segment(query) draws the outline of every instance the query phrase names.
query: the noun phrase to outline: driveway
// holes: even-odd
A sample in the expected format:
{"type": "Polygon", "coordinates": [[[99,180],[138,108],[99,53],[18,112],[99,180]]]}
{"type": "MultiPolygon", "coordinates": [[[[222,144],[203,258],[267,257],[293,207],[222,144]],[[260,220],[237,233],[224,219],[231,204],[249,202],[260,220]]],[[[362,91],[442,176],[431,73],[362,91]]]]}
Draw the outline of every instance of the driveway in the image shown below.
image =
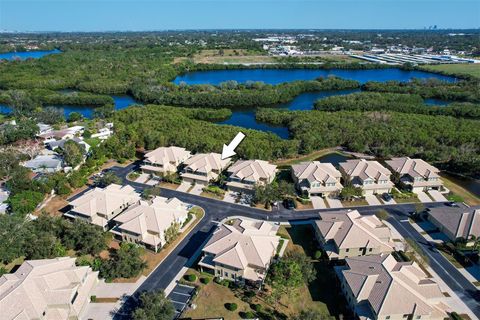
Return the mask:
{"type": "Polygon", "coordinates": [[[199,184],[195,184],[190,192],[189,192],[190,194],[199,195],[203,192],[203,188],[206,186],[199,184]]]}
{"type": "Polygon", "coordinates": [[[376,195],[367,195],[366,194],[365,199],[369,205],[381,205],[381,203],[377,197],[376,195]]]}
{"type": "Polygon", "coordinates": [[[327,202],[330,208],[343,208],[343,206],[340,200],[335,198],[326,197],[325,199],[327,202]]]}
{"type": "Polygon", "coordinates": [[[388,201],[386,201],[382,196],[381,200],[384,204],[388,204],[392,205],[393,204],[397,204],[397,202],[392,198],[388,201]]]}
{"type": "Polygon", "coordinates": [[[414,192],[417,194],[418,198],[421,201],[419,202],[426,203],[433,202],[431,198],[427,195],[428,194],[422,191],[417,191],[419,192],[414,192]]]}
{"type": "Polygon", "coordinates": [[[192,296],[195,291],[195,287],[190,286],[181,284],[177,284],[172,291],[168,296],[168,297],[172,302],[175,308],[176,317],[180,316],[181,314],[187,306],[192,296]]]}
{"type": "Polygon", "coordinates": [[[430,190],[428,192],[432,198],[436,201],[440,202],[444,201],[444,202],[448,201],[439,191],[435,190],[430,190]]]}
{"type": "Polygon", "coordinates": [[[145,183],[149,180],[150,176],[149,174],[142,173],[135,181],[135,182],[140,183],[145,183]]]}
{"type": "Polygon", "coordinates": [[[224,199],[222,199],[226,202],[231,203],[236,203],[236,200],[238,196],[237,193],[238,192],[228,191],[225,194],[224,199]]]}
{"type": "Polygon", "coordinates": [[[182,192],[186,192],[190,189],[191,185],[189,182],[182,181],[182,182],[176,190],[182,192]]]}
{"type": "Polygon", "coordinates": [[[326,208],[326,205],[323,198],[318,196],[311,196],[310,198],[312,202],[313,208],[316,209],[322,209],[326,208]]]}

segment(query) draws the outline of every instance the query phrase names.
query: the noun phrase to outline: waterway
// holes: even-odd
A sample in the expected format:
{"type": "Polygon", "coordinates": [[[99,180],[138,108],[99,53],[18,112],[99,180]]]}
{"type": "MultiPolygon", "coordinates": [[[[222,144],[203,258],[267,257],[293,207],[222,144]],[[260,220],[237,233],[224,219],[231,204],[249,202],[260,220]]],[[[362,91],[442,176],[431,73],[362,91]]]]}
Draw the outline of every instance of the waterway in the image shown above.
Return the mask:
{"type": "Polygon", "coordinates": [[[395,80],[405,82],[414,78],[421,79],[426,79],[433,78],[444,81],[453,82],[457,79],[453,77],[416,70],[408,71],[395,68],[389,68],[387,69],[361,69],[357,70],[339,69],[331,69],[327,70],[323,69],[240,69],[220,70],[198,71],[187,73],[176,77],[173,82],[177,84],[184,83],[191,85],[194,84],[208,84],[217,85],[226,81],[233,80],[241,83],[245,83],[249,81],[258,81],[270,84],[276,84],[299,80],[313,80],[319,77],[337,76],[341,78],[354,80],[358,81],[362,84],[369,81],[375,81],[382,82],[395,80]]]}
{"type": "Polygon", "coordinates": [[[8,61],[17,60],[25,60],[30,58],[33,59],[37,59],[47,55],[54,54],[58,54],[63,52],[57,49],[53,49],[55,50],[41,51],[34,51],[16,52],[12,52],[0,53],[0,60],[10,60],[8,61]]]}

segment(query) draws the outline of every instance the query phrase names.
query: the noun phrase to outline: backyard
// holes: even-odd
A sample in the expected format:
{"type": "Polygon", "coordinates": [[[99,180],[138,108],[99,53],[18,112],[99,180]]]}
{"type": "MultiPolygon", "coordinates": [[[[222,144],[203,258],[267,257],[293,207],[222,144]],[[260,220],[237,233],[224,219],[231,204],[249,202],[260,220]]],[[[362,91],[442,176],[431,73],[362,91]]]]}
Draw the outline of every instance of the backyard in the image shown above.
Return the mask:
{"type": "Polygon", "coordinates": [[[313,256],[317,250],[313,229],[310,225],[297,225],[290,227],[281,227],[278,234],[283,238],[289,239],[286,252],[303,252],[312,259],[316,271],[317,279],[308,285],[304,285],[297,289],[288,297],[283,297],[276,306],[272,305],[264,299],[264,291],[257,292],[255,296],[249,296],[248,292],[241,288],[231,288],[213,281],[204,284],[198,279],[212,276],[201,274],[195,270],[190,269],[187,274],[193,274],[197,276],[193,284],[199,287],[198,295],[193,302],[197,309],[190,309],[183,315],[186,317],[197,318],[220,317],[227,319],[238,319],[248,312],[256,313],[261,319],[268,318],[267,314],[274,319],[286,319],[298,314],[303,310],[311,309],[316,311],[327,319],[345,317],[346,312],[344,300],[337,285],[333,268],[324,260],[314,260],[313,256]],[[229,311],[226,306],[233,303],[237,305],[236,311],[229,311]],[[257,312],[254,310],[262,310],[257,312]]]}

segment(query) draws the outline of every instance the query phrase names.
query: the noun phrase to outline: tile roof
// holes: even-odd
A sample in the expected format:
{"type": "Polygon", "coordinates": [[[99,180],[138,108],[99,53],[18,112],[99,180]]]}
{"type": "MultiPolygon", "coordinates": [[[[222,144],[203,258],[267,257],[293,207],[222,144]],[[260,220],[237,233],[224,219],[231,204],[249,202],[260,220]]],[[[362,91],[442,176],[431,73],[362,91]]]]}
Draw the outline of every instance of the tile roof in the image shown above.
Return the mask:
{"type": "Polygon", "coordinates": [[[262,160],[237,160],[228,170],[230,177],[257,183],[262,179],[263,179],[269,182],[272,181],[275,176],[277,166],[262,160]]]}
{"type": "Polygon", "coordinates": [[[461,207],[439,206],[440,207],[428,208],[429,215],[437,221],[447,230],[458,238],[462,237],[466,239],[471,235],[480,236],[480,206],[465,208],[461,207]]]}
{"type": "Polygon", "coordinates": [[[339,164],[342,169],[351,177],[358,177],[363,180],[370,179],[375,181],[382,180],[389,180],[391,173],[388,169],[383,166],[377,161],[368,161],[364,159],[351,159],[353,160],[348,160],[339,164]]]}
{"type": "Polygon", "coordinates": [[[303,162],[296,165],[292,165],[292,169],[294,174],[298,179],[300,181],[306,179],[311,183],[316,181],[324,183],[335,182],[341,177],[341,173],[330,163],[322,163],[318,161],[314,161],[310,162],[303,162]]]}
{"type": "Polygon", "coordinates": [[[209,173],[213,170],[221,171],[226,168],[229,163],[230,163],[230,159],[226,159],[222,160],[221,158],[221,154],[217,153],[199,153],[201,154],[196,154],[185,161],[184,162],[186,168],[190,169],[195,172],[209,173]]]}
{"type": "Polygon", "coordinates": [[[145,154],[145,157],[149,162],[159,164],[165,165],[171,163],[175,163],[176,167],[177,166],[188,158],[190,157],[191,153],[184,148],[173,146],[168,147],[160,147],[156,149],[145,154]]]}
{"type": "Polygon", "coordinates": [[[203,252],[209,253],[215,255],[213,262],[220,263],[239,269],[244,270],[249,266],[266,268],[274,254],[279,243],[280,237],[276,236],[277,227],[270,223],[266,222],[257,222],[249,220],[243,220],[237,219],[233,225],[222,224],[217,228],[208,242],[203,249],[203,252]]]}
{"type": "Polygon", "coordinates": [[[439,171],[438,169],[421,159],[411,159],[408,157],[400,157],[398,158],[393,158],[390,160],[384,161],[396,172],[403,174],[407,174],[414,178],[417,177],[421,177],[427,179],[433,177],[439,177],[438,173],[439,171]]]}
{"type": "Polygon", "coordinates": [[[345,211],[323,212],[320,213],[320,220],[315,221],[316,225],[322,236],[327,241],[332,240],[338,248],[342,249],[351,248],[360,248],[364,247],[369,248],[381,248],[383,252],[389,252],[394,250],[394,245],[392,242],[390,229],[386,226],[374,215],[362,215],[356,210],[343,210],[345,211]]]}
{"type": "Polygon", "coordinates": [[[75,258],[63,257],[62,258],[39,260],[27,260],[12,274],[6,274],[0,277],[0,307],[2,319],[65,319],[76,318],[90,297],[90,293],[97,280],[97,272],[92,272],[89,266],[75,266],[75,258]],[[72,304],[72,298],[77,295],[75,300],[72,304]]]}
{"type": "Polygon", "coordinates": [[[346,266],[335,269],[344,278],[356,299],[358,304],[365,302],[370,305],[376,316],[370,315],[359,315],[374,318],[390,315],[396,315],[411,314],[424,316],[429,315],[433,318],[446,316],[444,305],[438,301],[444,297],[436,282],[428,278],[415,262],[397,262],[393,256],[389,254],[376,255],[346,258],[346,266]]]}

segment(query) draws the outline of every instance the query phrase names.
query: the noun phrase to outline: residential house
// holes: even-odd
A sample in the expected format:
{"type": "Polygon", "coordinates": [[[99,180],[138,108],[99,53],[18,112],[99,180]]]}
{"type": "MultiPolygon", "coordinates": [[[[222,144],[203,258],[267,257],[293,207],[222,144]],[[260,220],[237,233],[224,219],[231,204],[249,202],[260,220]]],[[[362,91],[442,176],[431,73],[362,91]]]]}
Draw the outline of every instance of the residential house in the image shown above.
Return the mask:
{"type": "Polygon", "coordinates": [[[385,224],[374,215],[362,215],[356,210],[343,210],[345,211],[325,212],[320,212],[320,220],[316,220],[314,224],[315,235],[330,260],[343,259],[347,257],[368,255],[391,252],[395,250],[395,245],[392,240],[391,231],[385,224]]]}
{"type": "Polygon", "coordinates": [[[223,170],[230,164],[231,160],[229,159],[221,159],[221,154],[215,153],[201,153],[195,155],[184,161],[185,167],[183,172],[181,176],[184,181],[204,185],[208,185],[209,182],[217,179],[223,170]]]}
{"type": "Polygon", "coordinates": [[[341,284],[341,289],[345,296],[348,304],[358,319],[388,319],[392,320],[409,319],[418,319],[441,320],[448,318],[449,307],[443,303],[444,296],[437,283],[423,272],[416,262],[397,262],[391,254],[376,255],[345,258],[346,265],[334,267],[341,284]]]}
{"type": "Polygon", "coordinates": [[[70,138],[59,140],[53,140],[47,141],[45,142],[45,146],[49,149],[53,151],[57,149],[58,148],[63,149],[64,146],[67,141],[73,141],[80,145],[84,150],[84,155],[87,155],[90,150],[91,146],[82,139],[84,138],[72,137],[74,138],[70,138]]]}
{"type": "Polygon", "coordinates": [[[454,241],[458,239],[469,239],[471,236],[480,237],[480,206],[471,207],[455,206],[452,207],[446,206],[427,208],[428,216],[428,220],[431,222],[443,232],[450,240],[454,241]]]}
{"type": "Polygon", "coordinates": [[[45,132],[41,134],[38,134],[37,136],[46,140],[56,139],[57,140],[61,140],[70,138],[70,139],[75,137],[76,136],[83,134],[84,130],[84,126],[71,126],[73,127],[68,127],[63,129],[57,130],[53,130],[45,132]]]}
{"type": "Polygon", "coordinates": [[[310,162],[303,162],[292,166],[292,176],[297,188],[302,194],[310,196],[320,196],[324,197],[332,195],[337,195],[341,190],[343,188],[340,182],[341,174],[331,163],[322,163],[318,161],[314,161],[310,162]]]}
{"type": "Polygon", "coordinates": [[[229,175],[227,185],[230,190],[240,192],[252,192],[255,185],[266,185],[272,183],[275,178],[277,166],[262,160],[239,160],[227,169],[227,174],[229,175]]]}
{"type": "Polygon", "coordinates": [[[145,154],[145,158],[141,168],[144,173],[148,173],[162,176],[177,172],[177,167],[187,159],[191,156],[191,153],[184,148],[172,146],[170,147],[160,147],[156,149],[145,154]]]}
{"type": "Polygon", "coordinates": [[[348,177],[353,185],[362,189],[364,195],[368,195],[390,193],[393,186],[393,184],[390,180],[391,172],[377,161],[361,159],[351,159],[353,160],[348,160],[339,164],[341,172],[348,177]]]}
{"type": "Polygon", "coordinates": [[[53,130],[52,126],[47,124],[41,123],[37,123],[37,126],[39,130],[38,135],[40,135],[48,133],[52,131],[54,131],[53,130]]]}
{"type": "Polygon", "coordinates": [[[400,182],[411,188],[412,192],[425,191],[432,189],[442,189],[443,183],[439,175],[439,170],[421,159],[411,159],[408,157],[402,157],[400,158],[396,158],[386,161],[386,163],[393,171],[399,175],[400,182]]]}
{"type": "Polygon", "coordinates": [[[3,275],[0,279],[0,318],[5,320],[56,319],[54,320],[80,319],[90,300],[92,291],[98,282],[98,272],[94,272],[89,266],[75,266],[75,258],[61,257],[61,258],[38,260],[27,260],[13,273],[3,275]]]}
{"type": "Polygon", "coordinates": [[[168,240],[165,235],[166,231],[175,224],[179,229],[187,219],[189,212],[189,206],[176,198],[170,198],[156,197],[150,201],[142,200],[138,203],[130,207],[112,220],[117,225],[111,231],[122,239],[120,240],[142,244],[147,248],[156,252],[166,244],[168,240]]]}
{"type": "Polygon", "coordinates": [[[132,205],[136,203],[140,200],[140,194],[136,192],[134,188],[128,185],[122,186],[116,184],[112,184],[104,188],[95,188],[88,191],[79,197],[69,203],[71,207],[70,211],[64,214],[66,217],[78,219],[82,219],[91,223],[99,226],[106,230],[110,220],[132,205]]]}
{"type": "Polygon", "coordinates": [[[8,204],[7,201],[9,197],[10,193],[8,190],[0,185],[0,214],[5,214],[8,208],[8,204]]]}
{"type": "Polygon", "coordinates": [[[261,284],[264,280],[271,262],[276,253],[277,248],[280,242],[280,237],[276,235],[279,227],[269,222],[262,221],[258,221],[235,219],[231,224],[226,223],[219,225],[205,246],[202,250],[203,255],[199,264],[202,270],[211,272],[217,277],[234,281],[242,282],[246,281],[253,284],[261,284]]]}
{"type": "Polygon", "coordinates": [[[23,166],[31,170],[36,173],[54,173],[63,170],[63,158],[59,155],[55,153],[50,154],[42,154],[37,156],[33,159],[23,163],[23,166]]]}

